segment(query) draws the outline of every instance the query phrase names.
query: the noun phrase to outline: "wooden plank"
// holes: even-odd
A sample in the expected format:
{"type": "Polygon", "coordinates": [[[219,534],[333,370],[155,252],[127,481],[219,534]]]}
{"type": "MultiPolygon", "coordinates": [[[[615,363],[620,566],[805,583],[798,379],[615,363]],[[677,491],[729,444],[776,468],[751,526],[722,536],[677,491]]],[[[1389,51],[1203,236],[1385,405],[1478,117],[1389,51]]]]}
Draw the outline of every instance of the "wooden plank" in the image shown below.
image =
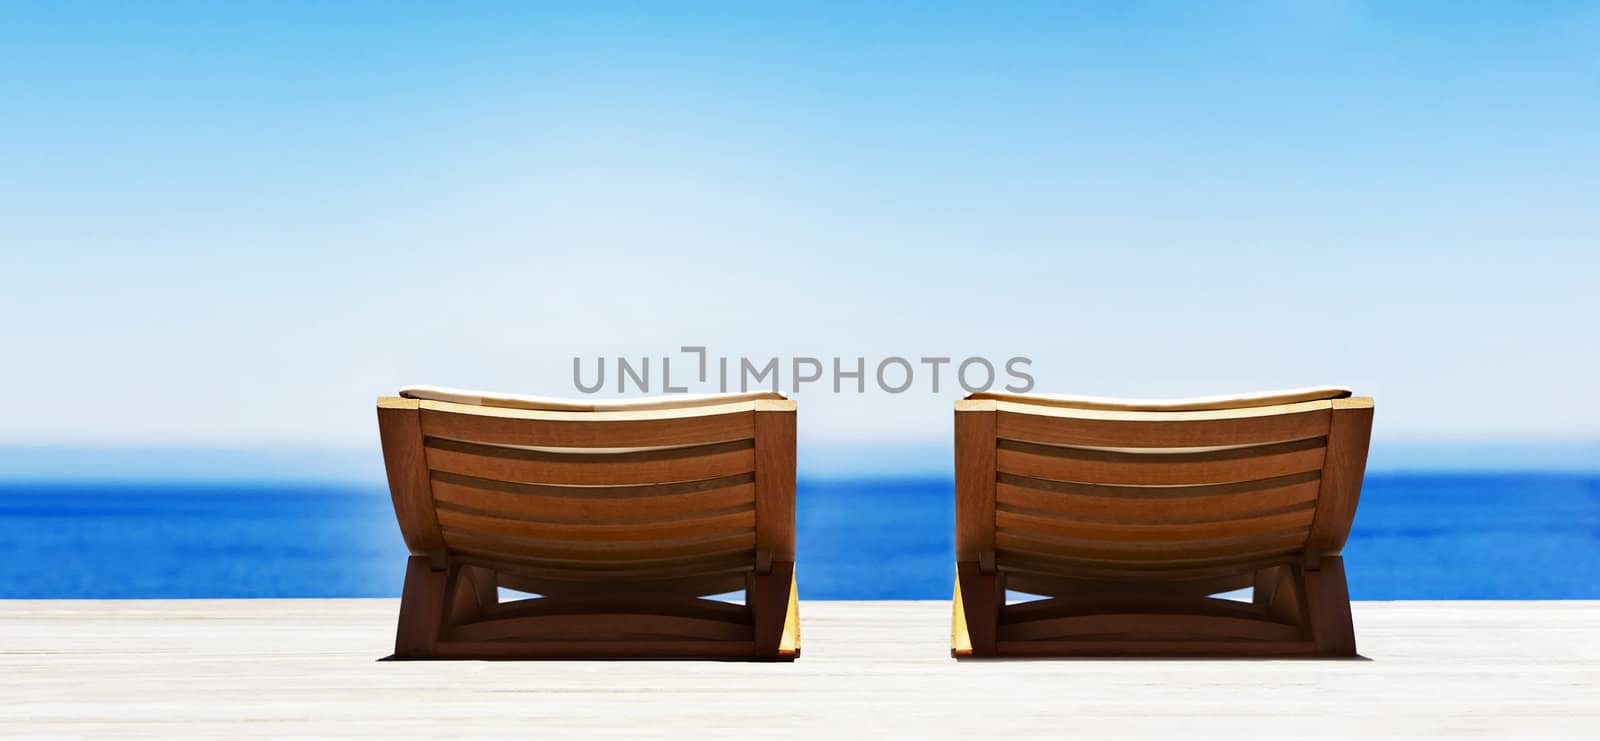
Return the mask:
{"type": "Polygon", "coordinates": [[[1321,555],[1339,555],[1349,532],[1358,503],[1369,449],[1374,409],[1372,398],[1360,397],[1341,401],[1335,404],[1329,436],[1329,451],[1322,475],[1323,484],[1318,506],[1318,511],[1308,546],[1312,558],[1321,555]]]}
{"type": "Polygon", "coordinates": [[[1236,639],[1254,641],[1299,641],[1301,637],[1299,627],[1258,619],[1212,615],[1113,613],[1041,619],[1002,625],[999,630],[1000,642],[1067,640],[1089,636],[1107,636],[1106,640],[1114,640],[1118,636],[1152,640],[1195,641],[1236,639]]]}
{"type": "Polygon", "coordinates": [[[625,453],[556,453],[428,438],[425,447],[428,468],[435,472],[444,472],[484,479],[537,484],[564,485],[644,485],[712,479],[754,471],[755,457],[750,441],[736,441],[705,446],[658,449],[625,453]]]}
{"type": "Polygon", "coordinates": [[[582,568],[585,562],[592,561],[597,567],[609,564],[634,568],[654,562],[708,557],[755,548],[754,530],[711,533],[707,535],[668,541],[618,542],[590,542],[547,540],[509,536],[479,530],[444,527],[442,531],[451,550],[474,551],[486,553],[502,553],[509,557],[555,561],[570,561],[574,567],[582,568]]]}
{"type": "Polygon", "coordinates": [[[994,655],[1000,614],[1005,600],[1004,577],[997,573],[984,573],[977,561],[958,561],[954,599],[962,613],[958,625],[963,634],[956,637],[952,646],[952,651],[958,651],[963,645],[974,656],[994,655]]]}
{"type": "Polygon", "coordinates": [[[1202,559],[1219,559],[1242,558],[1302,547],[1310,529],[1303,527],[1297,529],[1266,533],[1255,533],[1247,536],[1176,541],[1142,542],[1073,538],[1051,538],[1002,530],[997,532],[996,545],[1001,551],[1070,558],[1085,561],[1162,563],[1202,559]]]}
{"type": "Polygon", "coordinates": [[[774,561],[769,573],[755,573],[750,575],[746,595],[753,627],[753,652],[760,657],[770,659],[781,658],[786,637],[791,644],[791,653],[796,649],[798,638],[798,623],[795,564],[790,561],[774,561]],[[792,630],[794,635],[785,635],[792,630]]]}
{"type": "Polygon", "coordinates": [[[1020,641],[999,643],[998,650],[1001,656],[1025,658],[1032,657],[1044,658],[1065,656],[1080,657],[1132,658],[1143,657],[1172,659],[1179,657],[1210,657],[1232,659],[1244,658],[1303,657],[1313,654],[1314,644],[1305,641],[1285,642],[1262,642],[1239,640],[1190,641],[1146,641],[1065,640],[1061,641],[1020,641]]]}
{"type": "Polygon", "coordinates": [[[1325,556],[1312,568],[1304,569],[1305,590],[1304,599],[1306,615],[1319,653],[1326,656],[1356,656],[1357,651],[1345,574],[1341,556],[1325,556]]]}
{"type": "Polygon", "coordinates": [[[394,655],[404,657],[426,657],[432,655],[436,643],[442,637],[448,580],[446,571],[433,569],[427,556],[411,556],[407,562],[403,590],[405,598],[399,608],[394,644],[394,655]]]}
{"type": "Polygon", "coordinates": [[[662,637],[709,641],[749,641],[754,638],[751,624],[692,617],[627,613],[597,613],[593,614],[520,616],[484,620],[456,626],[448,634],[449,640],[466,642],[512,640],[521,641],[553,640],[558,641],[597,641],[605,639],[625,640],[629,638],[662,637]]]}
{"type": "Polygon", "coordinates": [[[620,613],[641,613],[733,622],[751,623],[750,609],[742,604],[687,597],[678,597],[656,594],[637,594],[617,593],[603,596],[530,598],[497,604],[493,617],[497,619],[501,618],[620,613]]]}
{"type": "MultiPolygon", "coordinates": [[[[678,558],[607,560],[595,558],[573,559],[540,558],[507,552],[497,544],[486,547],[470,540],[453,545],[451,558],[462,563],[482,566],[526,577],[558,581],[589,582],[591,586],[614,584],[620,585],[631,581],[678,580],[726,574],[741,574],[754,568],[753,548],[742,547],[737,550],[678,558]]],[[[512,583],[508,578],[507,586],[513,589],[512,583]]]]}
{"type": "Polygon", "coordinates": [[[1150,524],[1131,524],[1081,521],[1058,517],[1031,515],[1002,510],[995,515],[998,531],[1027,535],[1031,533],[1051,537],[1147,543],[1154,543],[1233,538],[1309,528],[1314,512],[1310,507],[1273,515],[1201,522],[1150,524]]]}
{"type": "Polygon", "coordinates": [[[995,528],[994,521],[996,488],[996,415],[992,409],[964,410],[958,409],[955,414],[955,547],[957,561],[977,562],[983,554],[992,554],[995,547],[995,528]]]}
{"type": "Polygon", "coordinates": [[[1007,573],[1006,582],[1008,589],[1031,594],[1061,597],[1071,600],[1103,600],[1123,597],[1142,598],[1154,591],[1177,598],[1202,598],[1210,595],[1247,588],[1253,586],[1254,574],[1249,572],[1186,581],[1142,582],[1114,581],[1099,581],[1021,572],[1007,573]]]}
{"type": "Polygon", "coordinates": [[[1192,581],[1218,577],[1236,576],[1244,572],[1299,560],[1302,548],[1296,545],[1280,549],[1203,558],[1119,559],[1106,557],[1084,558],[1042,554],[1031,551],[1011,551],[1002,548],[998,553],[998,565],[1010,581],[1016,572],[1068,577],[1083,580],[1126,581],[1192,581]]]}
{"type": "Polygon", "coordinates": [[[796,415],[792,406],[786,410],[776,409],[771,411],[759,410],[754,413],[756,526],[756,549],[774,561],[795,561],[795,530],[796,440],[796,415]]]}
{"type": "MultiPolygon", "coordinates": [[[[438,649],[454,658],[471,659],[558,659],[581,660],[614,659],[634,660],[641,659],[750,659],[753,653],[752,641],[680,640],[589,641],[579,640],[549,640],[542,641],[450,641],[441,643],[438,649]]],[[[526,733],[526,728],[518,728],[517,734],[526,733]]]]}
{"type": "Polygon", "coordinates": [[[740,407],[717,406],[655,412],[534,412],[425,401],[420,403],[421,429],[426,436],[500,445],[517,445],[541,447],[602,448],[655,447],[705,444],[751,438],[754,434],[754,412],[740,407]]]}
{"type": "Polygon", "coordinates": [[[1070,597],[1057,597],[1007,605],[1001,612],[1002,624],[1017,624],[1040,619],[1111,614],[1159,614],[1204,615],[1258,619],[1270,614],[1252,603],[1225,599],[1187,596],[1183,594],[1168,594],[1158,589],[1151,589],[1144,595],[1114,592],[1106,595],[1083,594],[1070,597]]]}
{"type": "Polygon", "coordinates": [[[998,436],[1005,439],[1059,445],[1119,448],[1169,448],[1256,445],[1321,437],[1328,433],[1331,401],[1318,401],[1270,407],[1208,412],[1119,412],[1054,408],[1002,402],[996,403],[996,428],[998,436]]]}
{"type": "Polygon", "coordinates": [[[695,573],[689,576],[663,579],[629,580],[610,578],[598,581],[593,571],[582,573],[578,579],[563,579],[523,573],[500,573],[499,584],[506,588],[534,594],[584,600],[598,599],[635,601],[643,597],[670,604],[671,598],[697,597],[735,592],[745,589],[748,572],[752,569],[751,560],[740,553],[736,558],[722,564],[722,568],[711,573],[695,573]]]}
{"type": "Polygon", "coordinates": [[[392,501],[403,538],[413,555],[428,555],[443,552],[444,544],[434,513],[434,505],[430,489],[417,403],[409,400],[387,397],[378,399],[377,411],[381,444],[392,501]]]}
{"type": "Polygon", "coordinates": [[[604,524],[611,523],[645,523],[679,519],[714,512],[754,508],[754,485],[751,477],[734,477],[708,482],[700,486],[612,487],[584,490],[559,487],[540,487],[458,478],[444,478],[437,475],[433,483],[434,496],[439,503],[464,510],[518,519],[551,522],[604,524]]]}
{"type": "Polygon", "coordinates": [[[733,512],[692,518],[640,523],[614,524],[552,523],[486,516],[441,506],[437,514],[442,527],[488,534],[577,543],[611,543],[623,548],[635,544],[642,546],[655,542],[688,539],[702,540],[716,536],[754,533],[755,517],[754,509],[746,508],[733,512]]]}
{"type": "Polygon", "coordinates": [[[1001,473],[1041,479],[1093,484],[1134,485],[1196,485],[1221,484],[1273,478],[1322,469],[1325,462],[1321,437],[1286,443],[1194,453],[1133,453],[1079,449],[1001,440],[996,456],[996,470],[1001,473]]]}
{"type": "Polygon", "coordinates": [[[1143,490],[1126,487],[1078,487],[1034,480],[1003,479],[996,488],[998,504],[1014,511],[1112,523],[1159,523],[1206,522],[1264,515],[1309,507],[1316,501],[1321,486],[1315,477],[1295,480],[1291,483],[1252,490],[1227,489],[1220,487],[1178,487],[1143,490]]]}

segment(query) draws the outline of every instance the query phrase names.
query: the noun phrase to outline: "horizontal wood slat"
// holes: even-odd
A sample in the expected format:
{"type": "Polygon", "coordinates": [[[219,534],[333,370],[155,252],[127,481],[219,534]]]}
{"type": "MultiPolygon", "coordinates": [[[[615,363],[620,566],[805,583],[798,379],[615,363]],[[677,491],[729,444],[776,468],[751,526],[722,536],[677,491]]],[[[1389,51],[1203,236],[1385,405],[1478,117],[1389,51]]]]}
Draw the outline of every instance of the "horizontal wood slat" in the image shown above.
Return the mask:
{"type": "MultiPolygon", "coordinates": [[[[1261,535],[1310,527],[1315,510],[1308,505],[1293,511],[1264,516],[1201,522],[1149,524],[1132,524],[1080,521],[1052,516],[1041,516],[1001,510],[996,513],[997,533],[1035,534],[1047,537],[1154,543],[1159,542],[1171,543],[1175,542],[1261,535]]],[[[439,519],[442,525],[448,525],[441,510],[439,519]]]]}
{"type": "Polygon", "coordinates": [[[1323,438],[1311,438],[1303,441],[1196,453],[1134,453],[1092,450],[1000,440],[996,454],[996,470],[1001,473],[1069,482],[1130,485],[1199,485],[1241,482],[1321,470],[1324,459],[1323,438]]]}
{"type": "Polygon", "coordinates": [[[497,409],[471,407],[435,402],[422,402],[420,412],[422,433],[426,436],[501,445],[590,448],[615,448],[695,445],[753,438],[754,431],[754,411],[740,411],[669,418],[630,419],[626,418],[608,419],[600,412],[549,414],[553,419],[529,419],[516,416],[496,416],[497,409]]]}
{"type": "Polygon", "coordinates": [[[657,521],[687,518],[706,513],[754,505],[754,485],[750,475],[676,485],[633,487],[570,487],[517,485],[437,473],[433,477],[433,492],[436,502],[512,518],[550,522],[591,523],[595,524],[657,521]]]}
{"type": "Polygon", "coordinates": [[[1217,557],[1150,560],[1146,558],[1134,559],[1053,556],[1031,551],[998,551],[997,568],[1003,572],[1021,572],[1041,574],[1046,576],[1063,575],[1081,579],[1101,579],[1108,580],[1147,579],[1155,581],[1185,581],[1213,577],[1221,577],[1293,561],[1299,546],[1279,547],[1254,551],[1245,551],[1217,557]]]}
{"type": "Polygon", "coordinates": [[[1169,596],[1163,591],[1145,586],[1151,593],[1143,595],[1114,595],[1103,597],[1082,596],[1068,599],[1053,598],[1008,605],[1001,609],[1001,624],[1022,623],[1034,620],[1106,614],[1185,614],[1260,619],[1266,617],[1261,608],[1250,602],[1175,594],[1169,596]]]}
{"type": "Polygon", "coordinates": [[[1311,641],[1279,642],[1275,641],[1211,640],[1207,641],[1127,640],[1059,640],[1055,641],[1003,641],[998,643],[996,655],[1011,657],[1178,657],[1300,657],[1314,655],[1317,646],[1311,641]]]}
{"type": "MultiPolygon", "coordinates": [[[[1174,540],[1150,543],[1084,539],[1049,538],[1006,531],[996,532],[997,547],[1006,551],[1096,560],[1165,562],[1188,559],[1223,558],[1302,547],[1309,534],[1309,526],[1293,530],[1249,535],[1244,537],[1195,540],[1174,540]]],[[[447,541],[450,533],[446,530],[447,541]]]]}
{"type": "Polygon", "coordinates": [[[442,528],[524,538],[580,543],[611,544],[618,547],[679,539],[702,539],[736,533],[754,533],[755,515],[753,507],[746,507],[739,511],[692,518],[640,523],[615,524],[553,523],[487,516],[442,506],[435,512],[442,528]]]}
{"type": "Polygon", "coordinates": [[[553,596],[504,602],[494,605],[491,617],[495,619],[557,615],[577,615],[617,613],[660,615],[741,623],[751,623],[751,611],[747,605],[687,597],[669,597],[658,594],[633,595],[622,593],[572,597],[553,596]]]}
{"type": "Polygon", "coordinates": [[[1255,574],[1247,571],[1187,580],[1168,580],[1154,585],[1147,581],[1132,583],[1123,580],[1107,581],[1025,572],[1011,572],[1006,575],[1006,589],[1032,594],[1086,601],[1102,600],[1112,597],[1135,596],[1143,598],[1152,592],[1173,597],[1193,599],[1254,586],[1255,574]]]}
{"type": "MultiPolygon", "coordinates": [[[[453,548],[452,557],[465,564],[482,566],[518,575],[529,585],[540,580],[595,583],[599,581],[621,583],[632,581],[692,580],[729,574],[738,576],[742,586],[742,574],[754,570],[753,548],[686,558],[618,561],[593,559],[578,560],[534,557],[506,552],[495,545],[485,546],[469,538],[453,548]]],[[[515,588],[513,578],[507,578],[504,583],[511,588],[515,588]]],[[[535,590],[541,594],[553,594],[557,592],[535,590]]],[[[715,593],[710,590],[699,594],[715,593]]]]}
{"type": "Polygon", "coordinates": [[[749,659],[753,651],[753,641],[651,640],[596,641],[572,640],[500,641],[440,641],[438,651],[454,658],[513,659],[648,659],[656,658],[749,659]]]}
{"type": "Polygon", "coordinates": [[[663,540],[634,543],[609,542],[585,543],[513,537],[481,530],[441,526],[446,543],[453,548],[470,548],[536,559],[569,560],[581,565],[587,563],[599,564],[612,563],[623,565],[633,562],[646,562],[723,554],[746,550],[753,551],[755,540],[753,531],[714,534],[710,537],[700,537],[667,541],[663,540]]]}
{"type": "Polygon", "coordinates": [[[1326,436],[1329,432],[1331,405],[1327,402],[1311,402],[1282,408],[1290,411],[1254,416],[1244,416],[1195,412],[1153,413],[1126,413],[1098,418],[1080,417],[1091,413],[1061,414],[1062,409],[1039,413],[1019,411],[1017,405],[999,404],[996,420],[996,437],[1003,439],[1062,445],[1133,448],[1199,447],[1265,444],[1326,436]]]}
{"type": "Polygon", "coordinates": [[[753,628],[751,624],[677,616],[619,613],[529,616],[487,620],[457,626],[450,631],[450,639],[464,641],[535,640],[626,640],[630,638],[678,638],[690,640],[740,641],[753,639],[753,628]]]}
{"type": "Polygon", "coordinates": [[[999,636],[1000,641],[1040,641],[1102,636],[1115,639],[1133,637],[1145,640],[1171,640],[1188,641],[1218,639],[1233,639],[1257,641],[1296,641],[1303,637],[1298,626],[1257,619],[1208,615],[1138,614],[1098,614],[1081,616],[1043,619],[1028,622],[1000,625],[999,636]]]}
{"type": "Polygon", "coordinates": [[[698,597],[745,590],[747,574],[754,567],[746,560],[722,564],[723,571],[677,577],[632,581],[609,578],[596,582],[593,572],[585,572],[580,580],[552,577],[544,569],[535,573],[502,571],[498,575],[500,586],[532,594],[577,599],[607,598],[650,599],[662,599],[682,597],[698,597]]]}
{"type": "Polygon", "coordinates": [[[709,479],[754,471],[755,459],[753,441],[745,440],[702,446],[694,446],[619,453],[552,452],[478,444],[430,437],[424,443],[430,470],[493,480],[560,485],[641,485],[709,479]]]}
{"type": "Polygon", "coordinates": [[[1082,521],[1145,523],[1207,522],[1264,515],[1312,505],[1317,499],[1319,487],[1316,473],[1305,476],[1287,477],[1266,481],[1261,488],[1225,487],[1199,487],[1147,488],[1061,485],[1054,482],[1005,477],[997,485],[997,505],[1002,509],[1033,514],[1060,516],[1082,521]]]}

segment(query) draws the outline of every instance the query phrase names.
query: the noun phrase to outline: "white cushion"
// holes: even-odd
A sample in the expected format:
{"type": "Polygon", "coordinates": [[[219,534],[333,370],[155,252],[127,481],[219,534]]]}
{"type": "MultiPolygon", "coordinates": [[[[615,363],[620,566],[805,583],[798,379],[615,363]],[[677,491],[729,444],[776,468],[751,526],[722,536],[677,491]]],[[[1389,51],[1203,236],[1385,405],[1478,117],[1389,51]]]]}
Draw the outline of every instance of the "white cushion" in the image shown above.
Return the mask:
{"type": "Polygon", "coordinates": [[[980,392],[969,395],[967,399],[982,399],[1026,403],[1069,408],[1120,411],[1202,411],[1247,408],[1346,398],[1352,396],[1352,390],[1334,385],[1230,395],[1164,400],[1140,399],[1126,399],[1056,394],[1017,394],[1002,392],[980,392]]]}
{"type": "Polygon", "coordinates": [[[783,395],[773,391],[713,394],[679,394],[627,399],[579,399],[512,394],[421,385],[403,387],[398,394],[405,398],[505,408],[546,411],[618,411],[666,409],[709,406],[756,400],[785,399],[783,395]]]}

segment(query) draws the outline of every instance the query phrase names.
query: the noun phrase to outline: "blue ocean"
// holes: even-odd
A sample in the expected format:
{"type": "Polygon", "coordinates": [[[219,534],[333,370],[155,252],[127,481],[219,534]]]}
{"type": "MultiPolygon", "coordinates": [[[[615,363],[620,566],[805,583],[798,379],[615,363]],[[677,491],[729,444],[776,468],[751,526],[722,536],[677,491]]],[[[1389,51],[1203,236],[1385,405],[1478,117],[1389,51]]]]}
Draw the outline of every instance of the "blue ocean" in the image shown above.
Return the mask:
{"type": "MultiPolygon", "coordinates": [[[[386,490],[378,486],[0,483],[0,598],[390,597],[399,595],[405,556],[386,490]]],[[[1589,474],[1368,475],[1345,557],[1352,596],[1357,599],[1600,599],[1600,477],[1589,474]]],[[[801,480],[798,492],[799,579],[802,596],[814,599],[944,599],[950,596],[952,576],[952,483],[940,479],[801,480]]]]}

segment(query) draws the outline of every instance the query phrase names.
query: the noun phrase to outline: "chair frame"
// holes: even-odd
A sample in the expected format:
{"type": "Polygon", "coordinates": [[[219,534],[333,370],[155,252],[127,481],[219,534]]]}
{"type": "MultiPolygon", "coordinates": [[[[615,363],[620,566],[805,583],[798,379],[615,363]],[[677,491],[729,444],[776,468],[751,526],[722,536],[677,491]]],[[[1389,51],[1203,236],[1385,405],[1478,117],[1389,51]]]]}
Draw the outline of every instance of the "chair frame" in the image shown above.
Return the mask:
{"type": "Polygon", "coordinates": [[[405,659],[513,659],[688,658],[789,661],[799,656],[798,604],[794,573],[795,403],[780,397],[723,404],[661,405],[599,411],[529,410],[394,397],[379,398],[377,412],[386,468],[399,528],[412,555],[407,562],[393,657],[405,659]],[[675,576],[555,578],[514,561],[462,553],[440,526],[430,454],[438,454],[437,439],[472,439],[486,435],[501,444],[580,448],[651,448],[704,442],[708,430],[731,430],[753,445],[754,545],[746,565],[736,573],[683,573],[675,576]],[[500,587],[533,593],[540,597],[502,603],[497,596],[500,587]],[[703,598],[740,588],[746,592],[744,605],[703,598]]]}
{"type": "Polygon", "coordinates": [[[952,655],[957,658],[1017,656],[1265,656],[1352,657],[1357,653],[1341,551],[1352,524],[1364,473],[1374,407],[1371,398],[1338,398],[1249,408],[1166,412],[1063,408],[1049,404],[987,399],[958,400],[955,413],[956,580],[952,620],[952,655]],[[1042,568],[1011,562],[997,545],[997,450],[1005,439],[1050,439],[1068,445],[1062,425],[1075,429],[1072,445],[1199,447],[1216,444],[1216,431],[1249,430],[1292,423],[1305,434],[1326,437],[1313,515],[1303,544],[1289,553],[1205,568],[1159,568],[1140,572],[1059,566],[1042,568]],[[1252,602],[1244,603],[1210,596],[1247,587],[1254,589],[1252,602]],[[1007,588],[1047,597],[1035,602],[1007,605],[1007,588]],[[1155,442],[1138,440],[1146,430],[1155,442]]]}

